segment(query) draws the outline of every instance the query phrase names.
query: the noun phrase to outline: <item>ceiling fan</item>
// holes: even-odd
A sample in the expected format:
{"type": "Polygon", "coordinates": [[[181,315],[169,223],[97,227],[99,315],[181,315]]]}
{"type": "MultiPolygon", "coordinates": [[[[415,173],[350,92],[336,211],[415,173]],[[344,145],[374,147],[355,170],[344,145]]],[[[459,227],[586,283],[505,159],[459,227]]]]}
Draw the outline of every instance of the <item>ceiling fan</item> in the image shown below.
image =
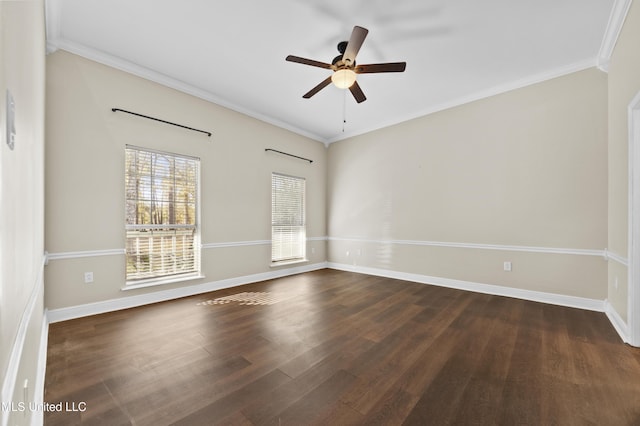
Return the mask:
{"type": "Polygon", "coordinates": [[[338,87],[342,89],[348,88],[358,103],[365,101],[366,97],[356,80],[357,74],[370,73],[401,72],[405,71],[406,66],[406,62],[399,62],[357,65],[355,59],[369,31],[361,26],[355,26],[348,42],[344,41],[340,42],[337,47],[340,54],[334,58],[331,64],[326,63],[291,55],[286,57],[286,61],[294,62],[317,67],[333,70],[333,74],[302,96],[305,98],[310,98],[332,82],[338,87]]]}

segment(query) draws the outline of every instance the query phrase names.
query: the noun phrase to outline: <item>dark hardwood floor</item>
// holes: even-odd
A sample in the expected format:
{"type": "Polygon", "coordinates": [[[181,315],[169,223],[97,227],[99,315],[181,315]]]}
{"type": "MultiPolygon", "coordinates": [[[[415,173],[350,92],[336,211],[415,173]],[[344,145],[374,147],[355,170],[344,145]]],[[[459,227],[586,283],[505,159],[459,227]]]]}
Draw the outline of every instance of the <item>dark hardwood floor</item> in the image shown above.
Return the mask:
{"type": "Polygon", "coordinates": [[[604,314],[332,270],[324,270],[133,309],[59,323],[50,325],[44,401],[87,410],[45,413],[45,425],[265,425],[376,425],[636,425],[640,424],[640,351],[622,343],[604,314]],[[259,296],[262,304],[247,304],[259,296]]]}

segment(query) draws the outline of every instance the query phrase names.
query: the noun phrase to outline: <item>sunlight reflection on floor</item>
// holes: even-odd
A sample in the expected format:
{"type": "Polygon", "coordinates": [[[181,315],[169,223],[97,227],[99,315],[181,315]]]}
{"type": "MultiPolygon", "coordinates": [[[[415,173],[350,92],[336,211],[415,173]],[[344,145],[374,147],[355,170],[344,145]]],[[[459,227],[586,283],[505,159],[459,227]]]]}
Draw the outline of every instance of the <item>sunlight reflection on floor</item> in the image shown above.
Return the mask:
{"type": "Polygon", "coordinates": [[[240,305],[271,305],[286,299],[287,297],[283,294],[275,294],[267,292],[244,292],[236,294],[217,298],[198,303],[197,305],[218,305],[232,303],[237,303],[240,305]]]}

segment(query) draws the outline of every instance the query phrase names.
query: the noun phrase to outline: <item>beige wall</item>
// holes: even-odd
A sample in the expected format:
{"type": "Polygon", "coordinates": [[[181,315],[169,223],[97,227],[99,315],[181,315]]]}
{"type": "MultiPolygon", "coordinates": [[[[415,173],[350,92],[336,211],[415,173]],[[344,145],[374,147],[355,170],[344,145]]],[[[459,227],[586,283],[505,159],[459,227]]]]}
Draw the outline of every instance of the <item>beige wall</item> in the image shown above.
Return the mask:
{"type": "MultiPolygon", "coordinates": [[[[44,6],[41,0],[0,2],[0,166],[0,369],[2,380],[2,403],[32,402],[39,375],[38,358],[43,325],[42,274],[44,254],[43,240],[44,208],[44,82],[45,74],[44,51],[44,6]],[[12,93],[15,104],[16,143],[13,151],[6,145],[6,90],[12,93]],[[23,399],[23,386],[26,379],[28,386],[28,402],[23,399]]],[[[31,412],[11,412],[1,410],[0,415],[3,424],[30,424],[31,412]]]]}
{"type": "MultiPolygon", "coordinates": [[[[126,143],[202,157],[202,240],[203,244],[269,240],[269,174],[274,171],[307,177],[309,187],[309,237],[332,236],[327,251],[323,241],[309,242],[310,263],[332,262],[597,299],[608,298],[618,313],[626,319],[626,267],[587,252],[583,255],[563,253],[564,249],[595,251],[607,249],[625,258],[627,241],[627,139],[626,106],[640,88],[637,40],[640,29],[638,5],[632,5],[611,62],[609,75],[589,69],[332,144],[327,152],[322,144],[227,109],[62,51],[49,55],[47,78],[48,145],[46,185],[47,200],[46,247],[51,254],[123,249],[123,150],[126,143]],[[110,111],[115,106],[213,131],[213,138],[110,111]],[[267,146],[315,159],[313,164],[263,152],[267,146]],[[446,247],[450,243],[508,246],[506,250],[446,247]],[[503,261],[513,262],[513,272],[502,271],[503,261]],[[399,240],[416,241],[424,245],[404,244],[399,240]],[[530,247],[543,248],[543,252],[528,251],[530,247]],[[510,245],[524,250],[509,250],[510,245]]],[[[54,309],[156,291],[152,289],[122,292],[124,272],[123,255],[54,259],[46,269],[47,286],[46,305],[54,309]],[[81,279],[84,271],[94,271],[95,284],[84,284],[81,279]]],[[[246,246],[203,249],[203,271],[207,282],[269,271],[269,247],[265,243],[246,246]]]]}
{"type": "Polygon", "coordinates": [[[606,263],[601,256],[590,256],[425,246],[393,242],[399,240],[593,250],[604,250],[607,242],[607,75],[595,69],[589,69],[417,119],[331,145],[329,150],[328,197],[329,261],[339,263],[603,300],[607,295],[606,263]],[[503,261],[512,261],[513,272],[503,272],[503,261]]]}
{"type": "MultiPolygon", "coordinates": [[[[278,172],[307,178],[307,237],[325,237],[326,147],[320,143],[211,103],[63,51],[47,56],[47,131],[48,154],[46,160],[46,249],[52,254],[119,249],[124,249],[124,146],[128,144],[195,156],[201,158],[201,219],[203,244],[270,240],[271,172],[278,172]],[[213,132],[213,137],[122,113],[111,112],[112,107],[120,108],[213,132]],[[313,159],[312,164],[289,157],[265,152],[267,147],[313,159]]],[[[124,292],[124,255],[82,257],[50,261],[46,269],[46,307],[55,309],[270,271],[270,247],[267,243],[247,246],[202,249],[203,280],[124,292]],[[94,272],[95,283],[83,283],[83,272],[94,272]]],[[[309,264],[326,261],[325,240],[308,242],[309,264]]]]}
{"type": "MultiPolygon", "coordinates": [[[[628,131],[627,106],[640,90],[640,6],[636,1],[632,3],[612,56],[609,71],[608,97],[609,107],[609,134],[608,163],[609,194],[608,199],[609,221],[608,248],[622,257],[627,257],[628,231],[628,131]]],[[[627,268],[623,265],[611,262],[609,269],[608,299],[623,319],[627,319],[627,268]],[[617,289],[614,283],[618,280],[617,289]]]]}
{"type": "MultiPolygon", "coordinates": [[[[123,145],[132,144],[202,157],[202,243],[269,240],[269,173],[276,171],[308,178],[308,236],[345,238],[331,241],[328,253],[322,240],[309,242],[310,264],[328,260],[343,264],[370,267],[598,299],[608,298],[618,313],[627,319],[626,267],[591,256],[398,244],[397,240],[431,241],[601,250],[605,247],[624,257],[627,252],[627,104],[640,89],[640,7],[633,3],[613,55],[608,77],[592,69],[456,108],[330,145],[329,155],[321,144],[188,95],[61,51],[47,57],[47,141],[46,176],[44,170],[44,128],[45,78],[43,1],[0,2],[0,232],[0,367],[3,389],[13,389],[12,401],[22,401],[22,384],[28,379],[30,400],[39,374],[37,367],[44,306],[54,309],[157,291],[153,289],[124,292],[124,258],[118,255],[53,260],[45,270],[47,286],[45,302],[42,295],[42,264],[44,248],[44,181],[46,177],[46,249],[52,253],[123,249],[123,145]],[[129,109],[213,131],[213,138],[109,111],[113,106],[129,109]],[[16,102],[18,144],[13,152],[5,145],[5,90],[10,89],[16,102]],[[313,165],[263,152],[268,146],[314,159],[313,165]],[[95,283],[83,284],[82,273],[93,270],[95,283]],[[513,273],[501,271],[504,260],[513,261],[513,273]]],[[[261,245],[203,249],[205,282],[269,271],[269,246],[261,245]]],[[[31,415],[1,413],[12,424],[29,424],[31,415]]]]}

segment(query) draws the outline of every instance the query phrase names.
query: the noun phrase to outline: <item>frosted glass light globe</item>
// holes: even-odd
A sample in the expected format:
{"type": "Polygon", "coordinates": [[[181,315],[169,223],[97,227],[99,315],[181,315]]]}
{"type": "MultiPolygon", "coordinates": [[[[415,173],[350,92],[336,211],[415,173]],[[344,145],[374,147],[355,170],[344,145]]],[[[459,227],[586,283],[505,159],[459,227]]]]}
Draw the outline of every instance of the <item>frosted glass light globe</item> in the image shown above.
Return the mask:
{"type": "Polygon", "coordinates": [[[331,78],[332,81],[335,86],[342,89],[346,89],[352,86],[356,80],[356,74],[353,70],[347,69],[342,69],[335,71],[331,78]]]}

